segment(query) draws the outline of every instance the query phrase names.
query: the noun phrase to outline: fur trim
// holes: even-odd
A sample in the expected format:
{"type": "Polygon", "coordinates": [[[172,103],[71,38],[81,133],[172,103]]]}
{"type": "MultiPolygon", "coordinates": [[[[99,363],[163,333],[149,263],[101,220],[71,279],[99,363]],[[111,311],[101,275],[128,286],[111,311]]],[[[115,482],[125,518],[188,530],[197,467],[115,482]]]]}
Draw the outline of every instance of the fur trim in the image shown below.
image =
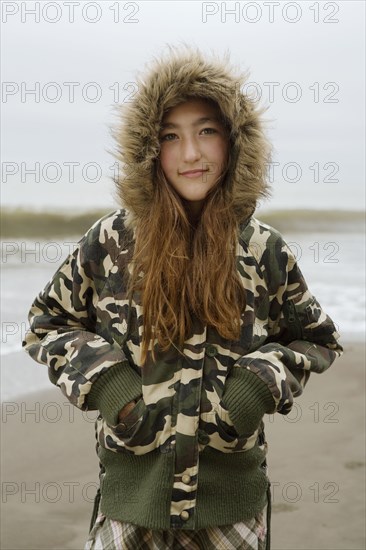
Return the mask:
{"type": "Polygon", "coordinates": [[[154,162],[159,153],[160,147],[158,136],[163,115],[165,110],[185,101],[188,97],[203,97],[215,100],[231,127],[231,163],[227,180],[233,203],[234,212],[239,223],[247,219],[255,210],[258,199],[269,194],[266,182],[267,165],[270,161],[271,147],[264,134],[262,126],[261,115],[265,109],[258,109],[252,99],[242,93],[242,88],[248,77],[248,73],[235,75],[229,64],[228,54],[221,60],[216,57],[210,59],[195,48],[186,45],[182,47],[169,47],[168,57],[155,58],[148,73],[137,79],[138,90],[132,103],[117,106],[118,126],[111,131],[117,145],[116,150],[111,153],[119,161],[121,168],[119,177],[115,179],[118,200],[129,212],[129,223],[132,227],[151,204],[154,184],[153,180],[154,162]]]}

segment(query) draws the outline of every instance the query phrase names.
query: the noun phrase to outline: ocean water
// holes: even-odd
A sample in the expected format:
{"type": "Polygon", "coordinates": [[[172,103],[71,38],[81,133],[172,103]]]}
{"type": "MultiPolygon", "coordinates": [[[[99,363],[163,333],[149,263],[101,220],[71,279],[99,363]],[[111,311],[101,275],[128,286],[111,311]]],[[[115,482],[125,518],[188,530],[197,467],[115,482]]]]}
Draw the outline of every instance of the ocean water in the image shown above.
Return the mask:
{"type": "MultiPolygon", "coordinates": [[[[334,213],[324,214],[315,213],[296,217],[296,213],[281,213],[276,212],[263,216],[257,216],[280,230],[295,255],[310,289],[335,323],[343,341],[363,340],[365,335],[365,239],[362,220],[359,213],[350,216],[348,211],[344,213],[344,219],[339,215],[334,223],[334,213]]],[[[35,236],[30,223],[28,234],[23,227],[24,238],[7,236],[2,243],[1,301],[2,305],[1,326],[1,399],[7,401],[21,394],[50,387],[46,367],[35,362],[21,349],[21,342],[28,327],[27,315],[33,299],[44,287],[61,263],[73,249],[87,228],[85,218],[80,230],[69,236],[63,220],[51,218],[48,232],[42,231],[43,235],[35,236]],[[61,237],[52,237],[53,232],[66,233],[61,237]],[[46,232],[52,235],[47,239],[43,238],[46,232]]]]}

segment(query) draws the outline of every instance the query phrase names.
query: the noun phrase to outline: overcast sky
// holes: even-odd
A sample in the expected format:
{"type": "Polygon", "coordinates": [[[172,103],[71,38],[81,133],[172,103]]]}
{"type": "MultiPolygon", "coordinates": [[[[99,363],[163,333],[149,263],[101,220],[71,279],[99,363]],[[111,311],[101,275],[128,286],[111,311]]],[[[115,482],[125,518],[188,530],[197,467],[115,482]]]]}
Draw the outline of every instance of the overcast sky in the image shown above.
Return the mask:
{"type": "Polygon", "coordinates": [[[176,44],[183,41],[220,54],[229,49],[233,64],[250,71],[250,93],[261,93],[260,104],[267,105],[268,133],[275,147],[273,175],[273,198],[268,208],[362,208],[364,204],[365,174],[364,168],[365,94],[365,3],[361,1],[311,2],[167,2],[82,2],[1,2],[2,16],[2,203],[7,206],[62,208],[70,204],[85,207],[114,206],[111,181],[113,159],[107,152],[113,145],[107,128],[113,121],[112,109],[116,102],[128,101],[129,94],[133,94],[135,76],[153,56],[162,52],[166,44],[176,44]]]}

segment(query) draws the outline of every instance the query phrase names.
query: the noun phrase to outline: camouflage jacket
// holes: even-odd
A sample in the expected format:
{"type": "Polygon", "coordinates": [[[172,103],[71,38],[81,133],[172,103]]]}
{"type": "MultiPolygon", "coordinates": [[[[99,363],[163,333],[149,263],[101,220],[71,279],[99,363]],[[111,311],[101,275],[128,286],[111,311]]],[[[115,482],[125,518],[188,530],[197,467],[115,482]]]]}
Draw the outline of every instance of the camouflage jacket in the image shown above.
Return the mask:
{"type": "Polygon", "coordinates": [[[101,466],[101,510],[109,517],[155,529],[198,529],[212,525],[229,524],[255,516],[265,505],[268,486],[265,461],[267,451],[262,418],[267,413],[289,414],[295,397],[301,394],[311,372],[320,373],[326,370],[342,352],[335,326],[309,290],[290,249],[277,231],[252,217],[240,225],[237,244],[237,268],[246,291],[247,304],[241,320],[241,332],[239,341],[226,341],[212,327],[203,325],[197,318],[181,354],[174,347],[141,369],[140,350],[143,311],[137,294],[131,301],[127,300],[125,278],[133,252],[133,230],[126,227],[126,211],[121,209],[106,216],[94,224],[33,303],[30,313],[30,328],[25,337],[24,348],[36,361],[48,365],[50,380],[59,387],[72,404],[83,410],[100,410],[96,424],[97,450],[101,466]],[[122,422],[118,424],[118,412],[134,398],[138,402],[122,422]]]}

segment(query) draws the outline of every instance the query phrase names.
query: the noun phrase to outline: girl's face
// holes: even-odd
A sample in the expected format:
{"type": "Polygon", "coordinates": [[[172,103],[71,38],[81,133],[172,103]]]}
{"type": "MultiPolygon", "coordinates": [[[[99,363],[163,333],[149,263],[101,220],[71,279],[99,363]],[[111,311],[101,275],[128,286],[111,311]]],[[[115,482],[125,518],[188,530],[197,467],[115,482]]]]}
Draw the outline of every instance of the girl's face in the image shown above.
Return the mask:
{"type": "Polygon", "coordinates": [[[187,201],[193,212],[199,212],[203,204],[208,191],[213,188],[224,169],[228,155],[229,141],[228,131],[220,120],[220,112],[216,106],[201,99],[193,99],[179,105],[168,111],[163,118],[160,134],[160,141],[161,145],[160,158],[162,169],[168,181],[181,197],[187,201]]]}

